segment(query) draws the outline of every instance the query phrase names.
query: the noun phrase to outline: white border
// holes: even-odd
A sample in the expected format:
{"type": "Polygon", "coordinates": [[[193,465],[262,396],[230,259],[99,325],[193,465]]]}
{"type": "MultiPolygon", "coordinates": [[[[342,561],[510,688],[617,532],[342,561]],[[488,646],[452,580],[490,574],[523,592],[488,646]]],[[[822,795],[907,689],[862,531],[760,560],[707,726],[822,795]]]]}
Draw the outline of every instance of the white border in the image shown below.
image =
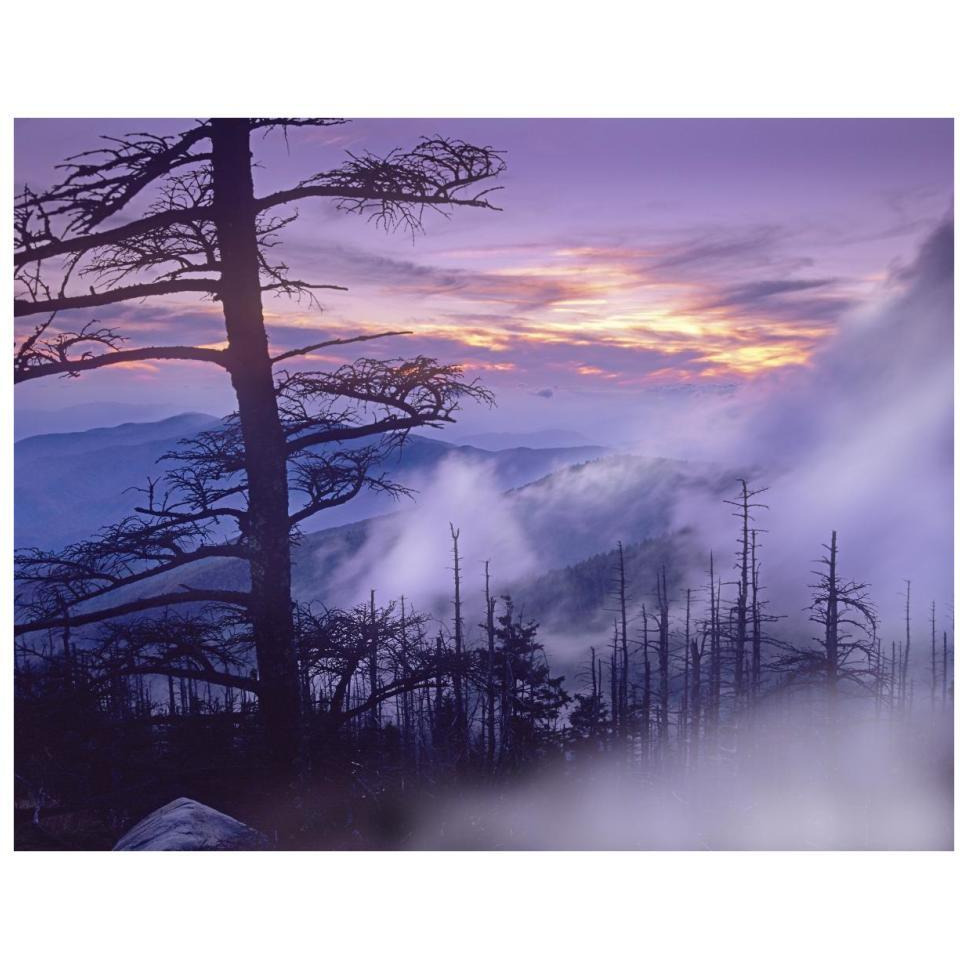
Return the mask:
{"type": "MultiPolygon", "coordinates": [[[[472,6],[445,2],[231,5],[168,0],[162,4],[33,2],[8,11],[1,89],[7,102],[2,130],[5,223],[11,222],[12,116],[176,116],[213,113],[412,116],[956,116],[956,23],[945,2],[757,2],[583,4],[495,2],[472,6]]],[[[293,950],[376,958],[382,955],[531,957],[619,955],[868,958],[947,955],[956,942],[957,859],[955,854],[313,854],[139,856],[16,854],[1,854],[0,938],[17,953],[55,957],[57,950],[112,956],[290,956],[293,950]]],[[[4,622],[10,623],[12,462],[12,386],[2,386],[2,565],[4,622]]],[[[2,780],[0,848],[11,849],[11,750],[10,656],[2,661],[2,780]]]]}

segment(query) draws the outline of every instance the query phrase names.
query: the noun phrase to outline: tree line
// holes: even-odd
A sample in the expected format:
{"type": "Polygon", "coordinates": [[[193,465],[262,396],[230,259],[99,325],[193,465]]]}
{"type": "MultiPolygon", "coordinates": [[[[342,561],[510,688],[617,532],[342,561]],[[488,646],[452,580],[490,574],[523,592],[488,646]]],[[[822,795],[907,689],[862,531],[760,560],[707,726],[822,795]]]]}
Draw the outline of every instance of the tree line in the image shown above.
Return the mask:
{"type": "MultiPolygon", "coordinates": [[[[832,531],[810,587],[809,641],[791,639],[779,630],[762,579],[760,531],[753,525],[757,494],[742,480],[736,506],[738,533],[732,576],[723,577],[711,552],[702,584],[683,586],[664,563],[650,567],[648,589],[627,579],[624,543],[618,543],[610,565],[610,644],[589,646],[589,658],[570,680],[550,667],[548,635],[523,612],[522,598],[496,594],[491,561],[484,562],[483,593],[470,608],[484,611],[476,623],[465,622],[460,530],[451,524],[450,617],[438,619],[417,611],[406,597],[381,602],[372,589],[366,602],[344,610],[297,602],[294,609],[299,713],[305,725],[298,767],[302,782],[340,775],[373,797],[409,788],[521,776],[549,761],[576,768],[581,761],[603,757],[642,771],[713,763],[754,716],[778,711],[797,697],[828,724],[842,705],[897,720],[912,714],[918,697],[937,715],[952,710],[952,641],[930,606],[928,683],[912,662],[912,584],[907,583],[905,618],[898,639],[884,640],[866,585],[843,576],[838,536],[832,531]]],[[[75,634],[69,625],[44,628],[41,642],[18,643],[16,664],[17,766],[21,792],[40,812],[46,802],[53,812],[103,796],[123,810],[145,781],[207,767],[228,782],[265,776],[271,741],[259,699],[256,647],[249,625],[228,608],[203,607],[195,614],[178,607],[155,616],[130,615],[75,634]]]]}

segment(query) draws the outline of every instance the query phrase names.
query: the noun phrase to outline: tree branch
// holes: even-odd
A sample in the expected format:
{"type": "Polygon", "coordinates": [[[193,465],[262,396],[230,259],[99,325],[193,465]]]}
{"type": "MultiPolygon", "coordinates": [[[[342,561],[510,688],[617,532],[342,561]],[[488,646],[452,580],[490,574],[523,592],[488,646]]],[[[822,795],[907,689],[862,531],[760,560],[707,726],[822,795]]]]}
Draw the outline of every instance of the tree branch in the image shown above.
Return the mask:
{"type": "Polygon", "coordinates": [[[112,607],[80,614],[18,624],[14,625],[14,636],[46,629],[62,629],[66,627],[77,627],[173,604],[210,602],[246,607],[251,597],[247,592],[220,590],[198,589],[186,587],[183,592],[163,594],[142,598],[112,607]]]}
{"type": "Polygon", "coordinates": [[[14,299],[14,316],[19,317],[42,313],[99,306],[130,300],[137,300],[152,296],[186,292],[197,292],[217,295],[219,291],[219,284],[212,280],[172,280],[160,282],[139,284],[77,296],[66,296],[52,299],[32,301],[14,299]]]}
{"type": "Polygon", "coordinates": [[[417,427],[434,425],[420,417],[389,417],[379,421],[355,427],[341,427],[325,429],[302,435],[288,442],[287,447],[288,453],[296,452],[315,445],[332,442],[342,442],[395,431],[406,431],[417,427]]]}
{"type": "Polygon", "coordinates": [[[270,363],[275,364],[290,358],[304,355],[333,346],[346,345],[374,340],[392,336],[411,335],[414,331],[388,331],[385,332],[348,338],[334,339],[287,351],[272,358],[270,363]]]}
{"type": "Polygon", "coordinates": [[[175,666],[163,663],[142,663],[135,665],[119,668],[116,672],[122,675],[150,675],[169,676],[187,679],[192,679],[222,686],[246,690],[255,693],[259,693],[260,681],[247,676],[222,672],[213,669],[207,670],[175,666]]]}
{"type": "Polygon", "coordinates": [[[401,191],[384,191],[376,193],[361,187],[355,188],[336,186],[307,185],[276,192],[256,200],[255,205],[258,212],[302,199],[313,198],[323,198],[372,203],[402,204],[416,206],[452,205],[477,207],[499,211],[501,210],[482,197],[474,198],[466,198],[429,194],[406,193],[401,191]]]}
{"type": "Polygon", "coordinates": [[[14,253],[14,266],[20,267],[30,263],[68,254],[86,252],[97,248],[119,243],[127,239],[177,224],[189,224],[198,221],[213,221],[215,216],[213,204],[181,209],[167,209],[138,219],[112,229],[67,239],[49,241],[39,246],[28,246],[14,253]]]}
{"type": "Polygon", "coordinates": [[[73,360],[43,362],[36,365],[14,370],[14,384],[58,374],[74,377],[81,372],[111,365],[152,360],[186,360],[211,362],[229,369],[228,354],[226,350],[185,346],[137,348],[73,360]]]}

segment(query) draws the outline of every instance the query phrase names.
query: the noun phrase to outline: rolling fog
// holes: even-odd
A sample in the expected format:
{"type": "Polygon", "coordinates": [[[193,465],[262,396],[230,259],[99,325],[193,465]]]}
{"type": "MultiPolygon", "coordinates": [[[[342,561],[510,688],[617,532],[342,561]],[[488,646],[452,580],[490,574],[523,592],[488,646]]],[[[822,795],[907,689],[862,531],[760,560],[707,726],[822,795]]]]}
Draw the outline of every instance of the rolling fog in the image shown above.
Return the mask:
{"type": "MultiPolygon", "coordinates": [[[[669,476],[666,491],[652,486],[644,492],[651,504],[645,530],[598,517],[608,505],[632,503],[631,474],[616,457],[592,464],[588,471],[562,471],[550,481],[504,498],[490,473],[451,458],[418,485],[417,503],[381,538],[374,527],[363,548],[338,572],[332,588],[337,597],[360,602],[374,586],[383,600],[404,595],[421,608],[448,617],[451,591],[450,522],[459,528],[468,629],[479,621],[483,560],[491,560],[494,593],[557,566],[653,533],[668,532],[685,543],[686,568],[672,570],[676,592],[705,583],[705,559],[712,548],[721,576],[732,578],[737,524],[722,499],[737,492],[733,477],[747,475],[753,487],[769,487],[755,521],[761,529],[762,576],[770,611],[784,618],[773,629],[796,640],[811,635],[806,613],[811,573],[833,528],[839,532],[840,575],[868,583],[879,612],[881,641],[902,640],[905,580],[912,580],[916,675],[922,686],[928,660],[930,602],[937,601],[939,630],[952,630],[952,402],[952,221],[946,221],[927,239],[911,264],[890,269],[881,301],[850,316],[808,367],[731,391],[715,391],[670,401],[661,395],[634,420],[628,414],[591,440],[606,442],[619,430],[622,451],[689,461],[682,468],[704,482],[678,483],[669,476]],[[527,534],[540,511],[569,549],[553,551],[527,534]]],[[[610,617],[600,615],[593,631],[573,633],[545,615],[542,639],[566,669],[581,664],[590,643],[607,643],[610,617]]],[[[648,582],[629,585],[635,606],[649,597],[654,583],[651,569],[648,582]]]]}
{"type": "Polygon", "coordinates": [[[475,789],[425,804],[413,813],[414,829],[406,845],[411,849],[712,850],[943,850],[953,849],[952,716],[922,710],[909,722],[875,721],[870,710],[855,711],[830,729],[812,721],[810,712],[799,704],[792,710],[763,715],[719,734],[720,759],[687,769],[681,759],[647,773],[614,758],[601,758],[571,774],[569,767],[544,770],[519,784],[475,789]]]}
{"type": "MultiPolygon", "coordinates": [[[[701,397],[696,410],[685,404],[669,424],[639,424],[630,449],[695,460],[714,481],[743,472],[755,487],[769,486],[756,522],[763,529],[762,579],[771,611],[782,617],[769,632],[794,641],[808,641],[819,628],[808,620],[810,572],[833,528],[839,532],[841,576],[866,581],[880,614],[879,635],[885,647],[904,638],[904,579],[912,580],[914,641],[910,672],[917,688],[906,717],[892,717],[868,696],[846,702],[843,715],[828,725],[815,689],[720,728],[716,756],[693,765],[687,753],[650,767],[632,765],[614,753],[542,770],[517,783],[442,794],[412,812],[413,830],[404,845],[419,849],[951,849],[953,845],[953,704],[929,704],[929,604],[936,599],[938,657],[942,629],[952,634],[952,223],[944,223],[925,243],[912,264],[890,271],[883,302],[852,316],[809,368],[777,377],[775,383],[701,397]]],[[[607,501],[624,503],[623,465],[615,457],[580,473],[566,471],[545,489],[504,498],[486,476],[452,460],[427,484],[399,539],[369,540],[342,577],[381,585],[382,596],[405,595],[449,619],[449,522],[460,526],[467,596],[479,597],[482,559],[492,558],[497,582],[516,582],[543,570],[547,550],[523,534],[530,511],[547,510],[577,539],[577,523],[607,501]]],[[[679,484],[661,501],[664,530],[686,541],[687,568],[674,572],[677,588],[703,584],[705,551],[714,548],[723,577],[732,578],[737,523],[710,484],[679,484]]],[[[576,691],[590,642],[605,650],[612,613],[600,612],[595,628],[577,631],[545,615],[540,636],[552,665],[576,691]]],[[[650,598],[652,583],[630,584],[632,628],[640,601],[650,598]]],[[[467,628],[479,622],[479,605],[467,601],[467,628]]],[[[674,598],[674,627],[680,627],[680,588],[674,598]]],[[[610,538],[630,539],[633,531],[609,529],[610,538]]]]}

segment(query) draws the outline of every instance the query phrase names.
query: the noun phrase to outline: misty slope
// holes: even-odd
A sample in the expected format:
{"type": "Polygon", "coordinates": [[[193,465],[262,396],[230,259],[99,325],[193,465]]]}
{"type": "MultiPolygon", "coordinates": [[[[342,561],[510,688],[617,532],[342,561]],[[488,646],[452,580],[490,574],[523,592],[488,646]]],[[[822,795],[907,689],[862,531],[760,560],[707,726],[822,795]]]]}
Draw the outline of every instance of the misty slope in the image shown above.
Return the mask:
{"type": "Polygon", "coordinates": [[[446,617],[451,587],[449,522],[459,525],[465,594],[480,598],[482,561],[490,559],[495,593],[512,593],[532,617],[564,626],[595,626],[610,592],[612,563],[609,555],[619,539],[626,545],[628,578],[639,590],[649,590],[653,569],[663,559],[677,576],[692,562],[699,573],[701,556],[693,533],[677,523],[676,509],[681,499],[692,495],[716,499],[728,493],[733,477],[712,467],[670,460],[618,455],[566,467],[529,484],[492,497],[478,496],[482,504],[471,513],[470,504],[448,503],[446,512],[427,505],[305,537],[295,553],[295,583],[298,595],[340,605],[360,600],[373,587],[385,599],[405,595],[419,605],[446,617]]]}
{"type": "Polygon", "coordinates": [[[586,445],[590,442],[579,432],[571,430],[551,429],[529,432],[493,432],[470,434],[459,438],[457,442],[462,445],[473,446],[488,450],[502,450],[520,447],[541,448],[574,447],[586,445]]]}
{"type": "Polygon", "coordinates": [[[17,404],[14,420],[14,439],[18,440],[43,434],[89,431],[94,428],[105,428],[134,422],[144,423],[170,418],[185,412],[179,405],[155,403],[136,403],[112,401],[80,403],[66,408],[52,409],[42,409],[17,404]]]}
{"type": "MultiPolygon", "coordinates": [[[[677,461],[629,456],[612,456],[561,469],[532,483],[499,494],[478,494],[483,501],[478,515],[468,516],[435,510],[428,503],[304,536],[294,549],[294,590],[300,601],[342,606],[362,601],[373,588],[384,602],[404,595],[420,608],[446,618],[451,590],[449,526],[451,519],[460,526],[467,625],[479,620],[482,560],[490,559],[495,594],[511,593],[528,615],[562,629],[593,630],[605,625],[613,581],[613,550],[620,539],[625,545],[627,576],[635,596],[650,590],[655,566],[666,561],[675,577],[692,564],[699,575],[703,553],[692,532],[674,523],[678,498],[692,492],[718,498],[728,492],[732,477],[713,468],[677,461]]],[[[208,564],[190,579],[193,586],[245,588],[246,572],[238,562],[222,561],[208,564]]]]}
{"type": "MultiPolygon", "coordinates": [[[[56,548],[94,533],[101,526],[124,518],[141,499],[134,488],[143,485],[147,476],[157,477],[166,466],[156,461],[179,441],[218,424],[215,418],[201,414],[184,414],[156,422],[123,424],[115,427],[31,437],[15,443],[15,546],[56,548]]],[[[603,447],[540,449],[520,448],[494,452],[466,446],[458,447],[422,436],[414,436],[382,467],[390,476],[415,490],[427,482],[436,465],[453,452],[464,464],[491,469],[500,490],[521,485],[568,464],[603,455],[603,447]]],[[[396,508],[396,502],[384,495],[365,492],[350,503],[315,519],[313,529],[355,521],[396,508]]]]}
{"type": "Polygon", "coordinates": [[[142,486],[148,475],[157,476],[163,469],[155,462],[180,439],[216,425],[217,419],[201,414],[185,414],[152,423],[131,423],[79,432],[41,435],[18,441],[14,448],[15,546],[55,548],[90,534],[100,527],[124,517],[141,498],[131,487],[142,486]]]}
{"type": "MultiPolygon", "coordinates": [[[[417,608],[448,623],[450,614],[450,521],[460,527],[465,625],[470,643],[482,618],[483,561],[490,560],[494,595],[510,594],[524,614],[543,623],[550,655],[561,669],[575,669],[590,643],[604,643],[612,623],[617,541],[623,540],[630,599],[637,601],[650,593],[655,569],[666,561],[673,582],[683,581],[685,572],[698,581],[704,568],[704,546],[684,521],[683,504],[696,497],[716,501],[729,494],[734,475],[709,465],[618,454],[558,468],[532,482],[506,490],[498,487],[504,476],[519,475],[572,452],[568,451],[508,451],[506,456],[419,439],[407,448],[406,476],[429,477],[420,503],[386,513],[302,535],[293,548],[294,593],[299,601],[334,607],[364,602],[374,588],[381,603],[404,596],[417,608]]],[[[188,579],[181,570],[112,597],[111,603],[176,589],[186,582],[195,587],[247,589],[247,569],[237,560],[212,560],[194,566],[188,579]]]]}
{"type": "MultiPolygon", "coordinates": [[[[476,619],[472,608],[480,595],[482,562],[490,559],[495,593],[511,593],[528,614],[563,631],[604,629],[612,581],[613,551],[619,539],[626,545],[627,576],[638,592],[648,590],[653,568],[664,559],[677,574],[696,561],[699,573],[700,548],[677,514],[678,504],[692,496],[716,501],[729,493],[733,475],[704,464],[626,455],[604,455],[604,448],[482,450],[414,436],[385,467],[392,477],[420,491],[414,502],[367,494],[323,517],[327,528],[304,532],[294,550],[294,585],[298,599],[334,606],[359,602],[373,587],[383,601],[405,595],[420,608],[446,617],[450,591],[449,523],[459,525],[468,623],[476,619]]],[[[121,518],[136,500],[135,492],[120,492],[159,472],[156,461],[179,438],[217,423],[202,415],[185,415],[154,423],[31,438],[16,444],[17,545],[53,545],[93,533],[97,526],[121,518]]],[[[188,582],[197,586],[245,588],[246,573],[242,563],[212,561],[194,568],[188,582]]],[[[152,581],[146,593],[176,588],[185,579],[180,571],[173,582],[152,581]]]]}

